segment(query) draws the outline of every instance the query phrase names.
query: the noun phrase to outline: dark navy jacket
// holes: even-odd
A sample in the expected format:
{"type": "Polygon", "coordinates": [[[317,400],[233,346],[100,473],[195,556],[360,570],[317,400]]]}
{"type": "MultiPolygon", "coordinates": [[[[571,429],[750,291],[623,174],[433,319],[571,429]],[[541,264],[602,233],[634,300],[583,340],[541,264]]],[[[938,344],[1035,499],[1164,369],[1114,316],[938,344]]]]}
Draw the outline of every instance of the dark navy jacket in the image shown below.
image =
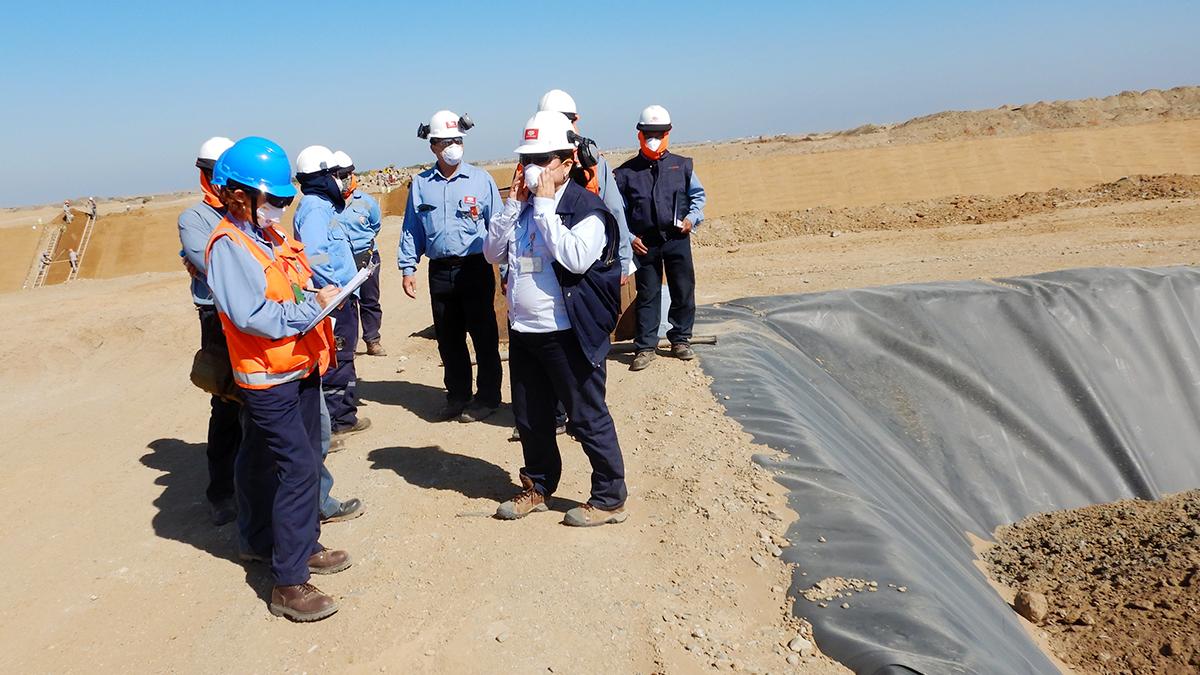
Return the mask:
{"type": "Polygon", "coordinates": [[[597,213],[604,219],[606,242],[600,258],[583,274],[574,274],[556,262],[554,268],[561,288],[569,319],[585,356],[597,368],[607,356],[610,346],[610,335],[616,326],[620,305],[620,283],[621,271],[617,255],[620,239],[616,219],[600,198],[574,182],[569,181],[556,210],[564,226],[569,229],[592,213],[597,213]]]}
{"type": "Polygon", "coordinates": [[[625,200],[627,221],[630,232],[636,237],[657,230],[666,238],[678,238],[683,236],[673,224],[676,219],[682,220],[689,213],[690,205],[688,190],[693,171],[692,159],[668,152],[656,162],[639,153],[614,170],[618,188],[625,200]]]}

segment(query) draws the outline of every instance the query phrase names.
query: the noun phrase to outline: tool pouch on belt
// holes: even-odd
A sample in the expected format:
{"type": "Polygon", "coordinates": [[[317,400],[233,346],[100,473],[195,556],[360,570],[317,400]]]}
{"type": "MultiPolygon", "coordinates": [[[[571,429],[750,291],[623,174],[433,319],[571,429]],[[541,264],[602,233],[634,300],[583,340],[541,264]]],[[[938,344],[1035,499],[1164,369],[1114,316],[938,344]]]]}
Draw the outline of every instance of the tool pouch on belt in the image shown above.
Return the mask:
{"type": "Polygon", "coordinates": [[[225,400],[240,403],[242,399],[240,391],[233,378],[232,368],[227,350],[222,350],[213,345],[206,345],[195,352],[190,377],[191,381],[194,385],[202,390],[225,400]]]}
{"type": "Polygon", "coordinates": [[[372,261],[375,250],[373,247],[362,252],[354,254],[354,259],[356,266],[356,268],[360,270],[366,268],[372,261]]]}

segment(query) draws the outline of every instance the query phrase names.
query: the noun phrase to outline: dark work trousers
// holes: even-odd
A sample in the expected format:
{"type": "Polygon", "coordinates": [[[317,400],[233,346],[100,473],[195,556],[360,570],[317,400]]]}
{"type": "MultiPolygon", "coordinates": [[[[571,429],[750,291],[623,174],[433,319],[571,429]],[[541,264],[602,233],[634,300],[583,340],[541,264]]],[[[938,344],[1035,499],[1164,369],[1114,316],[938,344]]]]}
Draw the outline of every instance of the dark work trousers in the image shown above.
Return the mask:
{"type": "MultiPolygon", "coordinates": [[[[207,437],[207,455],[209,474],[209,482],[205,496],[211,504],[234,497],[234,463],[241,440],[240,405],[212,395],[207,437]]],[[[201,348],[205,349],[217,343],[216,351],[227,352],[223,330],[217,311],[213,306],[197,305],[201,331],[201,348]]]]}
{"type": "Polygon", "coordinates": [[[661,288],[664,271],[670,295],[668,340],[673,344],[689,343],[692,337],[695,315],[695,277],[690,237],[663,240],[656,232],[641,237],[648,250],[647,254],[637,256],[639,267],[635,274],[636,290],[636,327],[635,348],[639,351],[654,350],[659,342],[658,331],[661,321],[661,288]]]}
{"type": "Polygon", "coordinates": [[[536,490],[544,495],[551,495],[557,489],[562,470],[562,462],[556,435],[556,402],[561,401],[566,409],[572,430],[588,458],[592,467],[590,504],[609,510],[622,506],[627,498],[623,460],[612,418],[606,404],[606,364],[594,368],[584,354],[572,330],[539,334],[510,331],[510,373],[512,380],[513,409],[523,451],[525,465],[520,473],[533,482],[536,490]]]}
{"type": "Polygon", "coordinates": [[[354,359],[358,338],[358,300],[352,296],[339,308],[334,310],[330,315],[334,320],[334,332],[336,351],[336,365],[329,368],[323,378],[322,383],[333,432],[338,432],[357,424],[356,373],[354,359]]]}
{"type": "Polygon", "coordinates": [[[308,582],[307,558],[319,550],[319,472],[321,461],[320,377],[315,372],[303,379],[260,390],[243,389],[243,425],[245,432],[236,464],[239,533],[243,551],[269,557],[276,585],[293,585],[308,582]]]}
{"type": "Polygon", "coordinates": [[[498,335],[494,307],[495,281],[493,268],[480,253],[460,258],[431,260],[429,267],[429,287],[435,331],[439,351],[444,367],[444,379],[448,403],[466,403],[472,399],[472,371],[466,336],[470,334],[478,367],[475,398],[484,405],[496,407],[500,404],[502,377],[498,335]]]}
{"type": "MultiPolygon", "coordinates": [[[[376,342],[380,340],[381,334],[382,311],[380,301],[380,267],[376,267],[370,278],[360,287],[359,308],[359,315],[361,320],[362,338],[365,342],[376,342]]],[[[377,249],[372,256],[371,262],[379,266],[381,260],[377,249]]]]}

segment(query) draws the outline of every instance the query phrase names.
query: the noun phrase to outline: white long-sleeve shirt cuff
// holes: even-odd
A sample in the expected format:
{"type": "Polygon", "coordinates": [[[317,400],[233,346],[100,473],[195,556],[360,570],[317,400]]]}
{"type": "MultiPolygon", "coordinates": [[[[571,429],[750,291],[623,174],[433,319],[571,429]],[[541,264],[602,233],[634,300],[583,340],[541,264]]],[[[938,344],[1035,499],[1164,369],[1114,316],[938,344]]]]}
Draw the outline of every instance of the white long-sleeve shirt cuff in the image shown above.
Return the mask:
{"type": "Polygon", "coordinates": [[[495,264],[506,264],[508,260],[508,245],[512,238],[515,227],[524,204],[515,198],[510,197],[506,200],[502,211],[493,217],[488,224],[483,253],[487,262],[495,264]]]}
{"type": "Polygon", "coordinates": [[[572,228],[565,227],[555,210],[556,199],[537,197],[534,201],[534,209],[533,220],[555,260],[572,273],[583,274],[601,257],[605,243],[605,236],[603,219],[591,213],[572,228]]]}

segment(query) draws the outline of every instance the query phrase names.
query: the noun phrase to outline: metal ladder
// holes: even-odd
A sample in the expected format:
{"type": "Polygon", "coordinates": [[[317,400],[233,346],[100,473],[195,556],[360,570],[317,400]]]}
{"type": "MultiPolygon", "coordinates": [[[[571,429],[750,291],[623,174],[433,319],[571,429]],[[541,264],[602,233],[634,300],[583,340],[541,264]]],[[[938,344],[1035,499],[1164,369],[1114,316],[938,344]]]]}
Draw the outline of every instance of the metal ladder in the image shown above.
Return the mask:
{"type": "Polygon", "coordinates": [[[46,264],[42,262],[43,256],[53,256],[62,233],[65,229],[65,225],[61,225],[52,228],[48,233],[46,244],[38,252],[33,264],[37,273],[29,275],[33,277],[32,281],[27,281],[23,288],[37,288],[43,286],[50,270],[50,264],[46,264]]]}
{"type": "Polygon", "coordinates": [[[87,223],[85,225],[80,241],[76,264],[71,270],[66,282],[71,282],[77,278],[83,263],[84,257],[88,247],[96,221],[96,217],[89,214],[87,223]]]}

